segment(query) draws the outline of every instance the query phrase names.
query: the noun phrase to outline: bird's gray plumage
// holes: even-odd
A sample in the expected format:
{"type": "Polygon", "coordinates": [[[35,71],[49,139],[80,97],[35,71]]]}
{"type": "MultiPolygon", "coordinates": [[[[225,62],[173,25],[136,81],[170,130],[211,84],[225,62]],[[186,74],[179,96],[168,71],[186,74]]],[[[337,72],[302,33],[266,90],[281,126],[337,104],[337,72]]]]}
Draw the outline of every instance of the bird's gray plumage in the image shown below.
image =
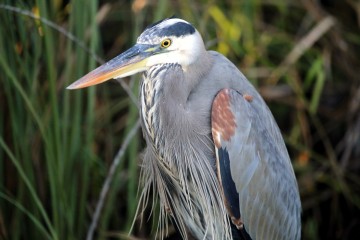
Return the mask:
{"type": "MultiPolygon", "coordinates": [[[[294,225],[299,225],[300,207],[296,182],[286,149],[277,126],[269,110],[258,93],[236,67],[224,57],[218,53],[209,51],[201,54],[202,58],[185,73],[177,64],[157,65],[145,72],[141,90],[142,114],[144,134],[148,145],[143,163],[143,174],[146,181],[150,180],[158,187],[157,191],[163,192],[160,197],[165,207],[172,207],[167,201],[174,201],[181,214],[174,209],[172,214],[183,216],[177,220],[180,225],[196,225],[188,219],[194,219],[194,211],[184,210],[191,201],[182,201],[179,196],[186,198],[196,198],[196,196],[186,196],[195,189],[185,184],[202,186],[196,192],[204,190],[203,197],[196,200],[206,209],[198,209],[202,212],[211,211],[205,207],[213,203],[206,199],[207,191],[218,191],[218,183],[215,179],[215,172],[206,172],[215,168],[215,157],[211,131],[210,117],[212,102],[219,91],[225,88],[233,89],[238,92],[251,95],[254,99],[251,103],[251,108],[245,112],[241,109],[234,109],[239,127],[246,119],[247,132],[239,128],[233,140],[229,142],[224,142],[224,147],[228,148],[232,162],[232,174],[240,195],[240,206],[242,218],[254,239],[282,239],[271,237],[284,229],[276,224],[282,219],[290,221],[291,216],[278,215],[285,214],[288,206],[284,207],[284,212],[274,213],[267,211],[268,200],[258,199],[263,196],[269,198],[280,198],[278,204],[293,204],[280,200],[284,197],[278,194],[292,194],[291,199],[297,199],[296,206],[289,214],[294,214],[294,225]],[[163,167],[168,169],[173,182],[169,183],[151,170],[155,165],[159,172],[163,167]],[[194,171],[197,176],[196,170],[203,172],[203,179],[195,179],[189,184],[188,174],[194,171]],[[260,175],[253,179],[253,174],[262,171],[267,171],[275,176],[268,179],[260,175]],[[265,223],[266,218],[262,216],[267,214],[271,218],[278,218],[265,223]],[[281,185],[285,186],[282,192],[273,190],[281,185]],[[252,196],[249,191],[260,191],[252,196]],[[242,113],[256,115],[251,118],[242,113]],[[144,109],[145,106],[150,106],[155,109],[144,109]],[[255,220],[258,225],[250,226],[255,220]],[[172,199],[166,196],[166,193],[172,195],[172,199]],[[247,183],[245,187],[241,186],[243,182],[247,183]],[[274,168],[271,164],[280,165],[274,168]],[[177,191],[182,192],[173,195],[177,191]],[[147,103],[146,98],[151,102],[147,103]],[[268,129],[263,128],[268,125],[268,129]]],[[[225,219],[215,219],[200,231],[201,227],[186,226],[199,232],[197,238],[203,236],[207,228],[209,232],[207,236],[217,239],[225,238],[223,225],[228,223],[225,219]],[[217,226],[222,230],[213,229],[220,235],[213,235],[210,231],[212,225],[217,226]]],[[[299,233],[298,227],[293,234],[283,236],[295,236],[287,239],[298,239],[299,233]]],[[[219,206],[221,202],[220,195],[211,196],[219,206]]],[[[224,211],[223,207],[219,207],[220,213],[224,211]]]]}
{"type": "Polygon", "coordinates": [[[155,65],[145,72],[141,90],[142,114],[144,134],[148,146],[143,163],[143,180],[151,181],[160,193],[160,202],[171,214],[177,215],[176,222],[183,232],[187,226],[195,236],[200,239],[204,236],[215,239],[229,238],[229,233],[226,229],[227,219],[218,217],[225,213],[218,184],[215,178],[215,157],[211,131],[210,117],[212,102],[218,92],[225,88],[233,89],[240,93],[249,94],[254,98],[248,111],[252,116],[242,116],[246,111],[234,105],[234,110],[239,127],[235,139],[229,142],[224,142],[224,147],[229,150],[232,168],[232,175],[235,181],[240,197],[241,216],[253,239],[298,239],[300,235],[299,227],[300,206],[296,182],[286,149],[276,124],[269,110],[258,93],[234,65],[221,55],[215,52],[204,51],[200,54],[201,58],[184,72],[180,65],[175,64],[155,65]],[[283,212],[277,212],[271,208],[267,209],[268,202],[273,198],[277,200],[277,204],[268,207],[282,208],[281,204],[293,204],[288,202],[286,194],[294,194],[293,199],[297,199],[296,207],[289,212],[285,206],[283,212]],[[284,223],[280,220],[290,221],[291,217],[294,227],[283,232],[277,224],[284,223]],[[203,226],[199,226],[196,222],[190,220],[203,218],[203,226]],[[261,176],[261,172],[267,171],[276,176],[270,176],[261,176]],[[241,123],[245,121],[247,129],[240,129],[241,123]],[[171,175],[170,180],[158,176],[171,175]],[[269,130],[258,128],[262,126],[270,126],[269,130]],[[267,222],[267,217],[272,218],[273,222],[267,222]],[[274,191],[274,188],[281,187],[280,191],[274,191]],[[209,192],[214,193],[210,199],[209,192]],[[294,213],[295,217],[287,216],[294,213]],[[243,141],[239,137],[247,138],[243,141]],[[149,109],[143,109],[146,105],[149,109]],[[251,226],[255,222],[257,226],[251,226]],[[270,171],[281,171],[285,173],[270,171]],[[255,173],[257,178],[253,179],[255,173]]]}
{"type": "Polygon", "coordinates": [[[141,176],[143,187],[139,209],[144,209],[148,202],[152,190],[158,195],[160,206],[160,215],[159,228],[167,227],[167,216],[171,217],[185,240],[189,233],[197,239],[281,239],[300,240],[300,217],[301,207],[297,183],[286,148],[278,127],[270,111],[259,94],[242,73],[224,56],[214,51],[206,51],[201,36],[192,25],[182,19],[166,19],[148,27],[139,37],[135,46],[106,65],[101,66],[71,85],[69,89],[85,87],[102,82],[114,77],[123,77],[139,72],[144,72],[140,92],[140,114],[143,134],[147,144],[141,166],[141,176]]]}
{"type": "Polygon", "coordinates": [[[297,185],[285,146],[277,127],[272,117],[268,115],[268,108],[256,108],[263,106],[262,101],[257,95],[250,101],[246,100],[240,92],[233,89],[228,89],[228,95],[230,100],[229,104],[231,111],[235,116],[237,125],[237,129],[230,141],[221,141],[221,148],[227,149],[229,155],[231,174],[236,186],[239,196],[241,219],[245,224],[249,233],[253,239],[300,239],[300,234],[300,225],[300,203],[298,195],[297,185]]]}
{"type": "Polygon", "coordinates": [[[229,238],[231,233],[227,230],[228,222],[225,209],[223,206],[221,196],[217,195],[219,188],[214,170],[215,166],[214,151],[211,134],[209,114],[211,110],[211,99],[204,99],[189,105],[189,98],[196,98],[191,91],[193,90],[188,81],[196,82],[203,77],[201,72],[197,72],[199,68],[188,69],[188,74],[193,71],[192,76],[199,76],[194,79],[187,78],[179,64],[169,64],[167,65],[156,65],[145,72],[141,88],[141,115],[145,138],[147,143],[143,163],[143,180],[152,184],[146,183],[144,192],[148,193],[147,187],[154,186],[159,194],[161,206],[169,212],[162,211],[164,216],[168,214],[176,216],[176,222],[186,238],[185,229],[189,228],[192,233],[201,240],[204,235],[216,239],[229,238]]]}

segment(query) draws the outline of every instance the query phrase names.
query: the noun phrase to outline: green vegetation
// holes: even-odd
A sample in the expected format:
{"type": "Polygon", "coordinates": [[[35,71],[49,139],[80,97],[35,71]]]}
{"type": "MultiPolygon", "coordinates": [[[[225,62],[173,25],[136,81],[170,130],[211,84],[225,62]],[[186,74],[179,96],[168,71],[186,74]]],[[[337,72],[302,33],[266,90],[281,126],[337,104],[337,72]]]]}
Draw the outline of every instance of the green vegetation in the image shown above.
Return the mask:
{"type": "Polygon", "coordinates": [[[360,81],[359,75],[360,57],[360,7],[357,1],[313,1],[239,0],[220,1],[148,1],[144,0],[124,1],[40,1],[20,1],[2,0],[0,7],[0,239],[84,239],[88,233],[106,176],[111,180],[95,231],[95,239],[153,238],[156,224],[156,213],[152,220],[145,216],[142,226],[137,221],[130,236],[127,236],[132,224],[137,205],[139,162],[144,144],[140,130],[129,140],[129,134],[137,128],[138,111],[136,101],[140,76],[120,82],[115,81],[80,91],[69,91],[64,88],[95,67],[104,59],[108,60],[131,46],[144,28],[150,23],[175,14],[193,23],[201,33],[208,48],[220,51],[235,63],[259,90],[269,105],[284,135],[299,183],[303,207],[303,239],[354,239],[360,232],[360,81]],[[117,164],[113,166],[113,176],[108,173],[116,157],[117,164]]]}

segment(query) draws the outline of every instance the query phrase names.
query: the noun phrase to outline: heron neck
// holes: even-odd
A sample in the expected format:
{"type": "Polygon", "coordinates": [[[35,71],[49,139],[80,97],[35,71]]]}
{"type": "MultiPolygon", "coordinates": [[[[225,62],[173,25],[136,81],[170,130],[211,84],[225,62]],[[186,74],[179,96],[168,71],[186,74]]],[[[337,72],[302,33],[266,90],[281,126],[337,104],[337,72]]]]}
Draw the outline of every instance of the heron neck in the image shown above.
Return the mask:
{"type": "Polygon", "coordinates": [[[153,66],[143,76],[143,80],[141,90],[141,111],[143,124],[149,135],[153,140],[153,142],[157,135],[159,137],[164,130],[175,133],[174,129],[181,131],[187,126],[192,113],[189,111],[188,106],[189,97],[192,92],[204,78],[209,71],[212,63],[211,58],[206,54],[204,54],[205,57],[184,69],[179,64],[165,64],[153,66]]]}

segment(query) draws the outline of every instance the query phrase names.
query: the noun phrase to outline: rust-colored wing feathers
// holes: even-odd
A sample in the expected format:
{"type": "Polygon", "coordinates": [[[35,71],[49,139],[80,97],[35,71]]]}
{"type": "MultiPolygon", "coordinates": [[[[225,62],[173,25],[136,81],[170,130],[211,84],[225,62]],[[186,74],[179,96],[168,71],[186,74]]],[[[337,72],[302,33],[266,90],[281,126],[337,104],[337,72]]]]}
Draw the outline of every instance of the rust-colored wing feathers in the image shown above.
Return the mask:
{"type": "Polygon", "coordinates": [[[215,146],[218,148],[221,144],[221,139],[228,141],[230,140],[230,137],[234,135],[236,126],[235,117],[232,112],[230,108],[230,103],[229,90],[225,89],[219,92],[213,102],[212,111],[212,132],[214,140],[215,146]]]}
{"type": "Polygon", "coordinates": [[[212,111],[212,133],[215,146],[217,175],[223,192],[224,202],[233,223],[238,229],[242,230],[240,239],[272,239],[296,240],[300,239],[300,214],[301,208],[295,175],[279,130],[269,110],[258,95],[243,93],[230,89],[223,89],[218,93],[213,102],[212,111]]]}

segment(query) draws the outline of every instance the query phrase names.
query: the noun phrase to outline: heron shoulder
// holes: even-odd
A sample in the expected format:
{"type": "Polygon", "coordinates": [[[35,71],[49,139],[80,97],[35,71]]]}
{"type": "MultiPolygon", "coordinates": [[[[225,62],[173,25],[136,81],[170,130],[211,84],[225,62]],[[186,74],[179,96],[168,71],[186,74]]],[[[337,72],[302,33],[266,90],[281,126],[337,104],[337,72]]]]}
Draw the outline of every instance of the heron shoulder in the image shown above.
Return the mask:
{"type": "MultiPolygon", "coordinates": [[[[271,114],[266,108],[260,109],[254,102],[250,102],[239,92],[232,89],[221,90],[216,98],[213,113],[222,112],[212,119],[213,136],[221,135],[215,140],[217,151],[226,151],[226,154],[218,155],[218,162],[229,160],[231,176],[239,196],[241,219],[249,231],[250,235],[256,239],[298,239],[300,235],[300,213],[301,205],[296,181],[289,159],[286,149],[276,135],[272,134],[272,130],[279,132],[274,120],[270,118],[271,114]],[[228,127],[229,124],[221,125],[230,121],[235,126],[229,134],[219,127],[228,127]]],[[[233,195],[233,191],[226,190],[228,194],[233,195]]],[[[227,180],[228,174],[224,169],[224,173],[227,180]]],[[[235,209],[233,204],[231,210],[235,209]]]]}

